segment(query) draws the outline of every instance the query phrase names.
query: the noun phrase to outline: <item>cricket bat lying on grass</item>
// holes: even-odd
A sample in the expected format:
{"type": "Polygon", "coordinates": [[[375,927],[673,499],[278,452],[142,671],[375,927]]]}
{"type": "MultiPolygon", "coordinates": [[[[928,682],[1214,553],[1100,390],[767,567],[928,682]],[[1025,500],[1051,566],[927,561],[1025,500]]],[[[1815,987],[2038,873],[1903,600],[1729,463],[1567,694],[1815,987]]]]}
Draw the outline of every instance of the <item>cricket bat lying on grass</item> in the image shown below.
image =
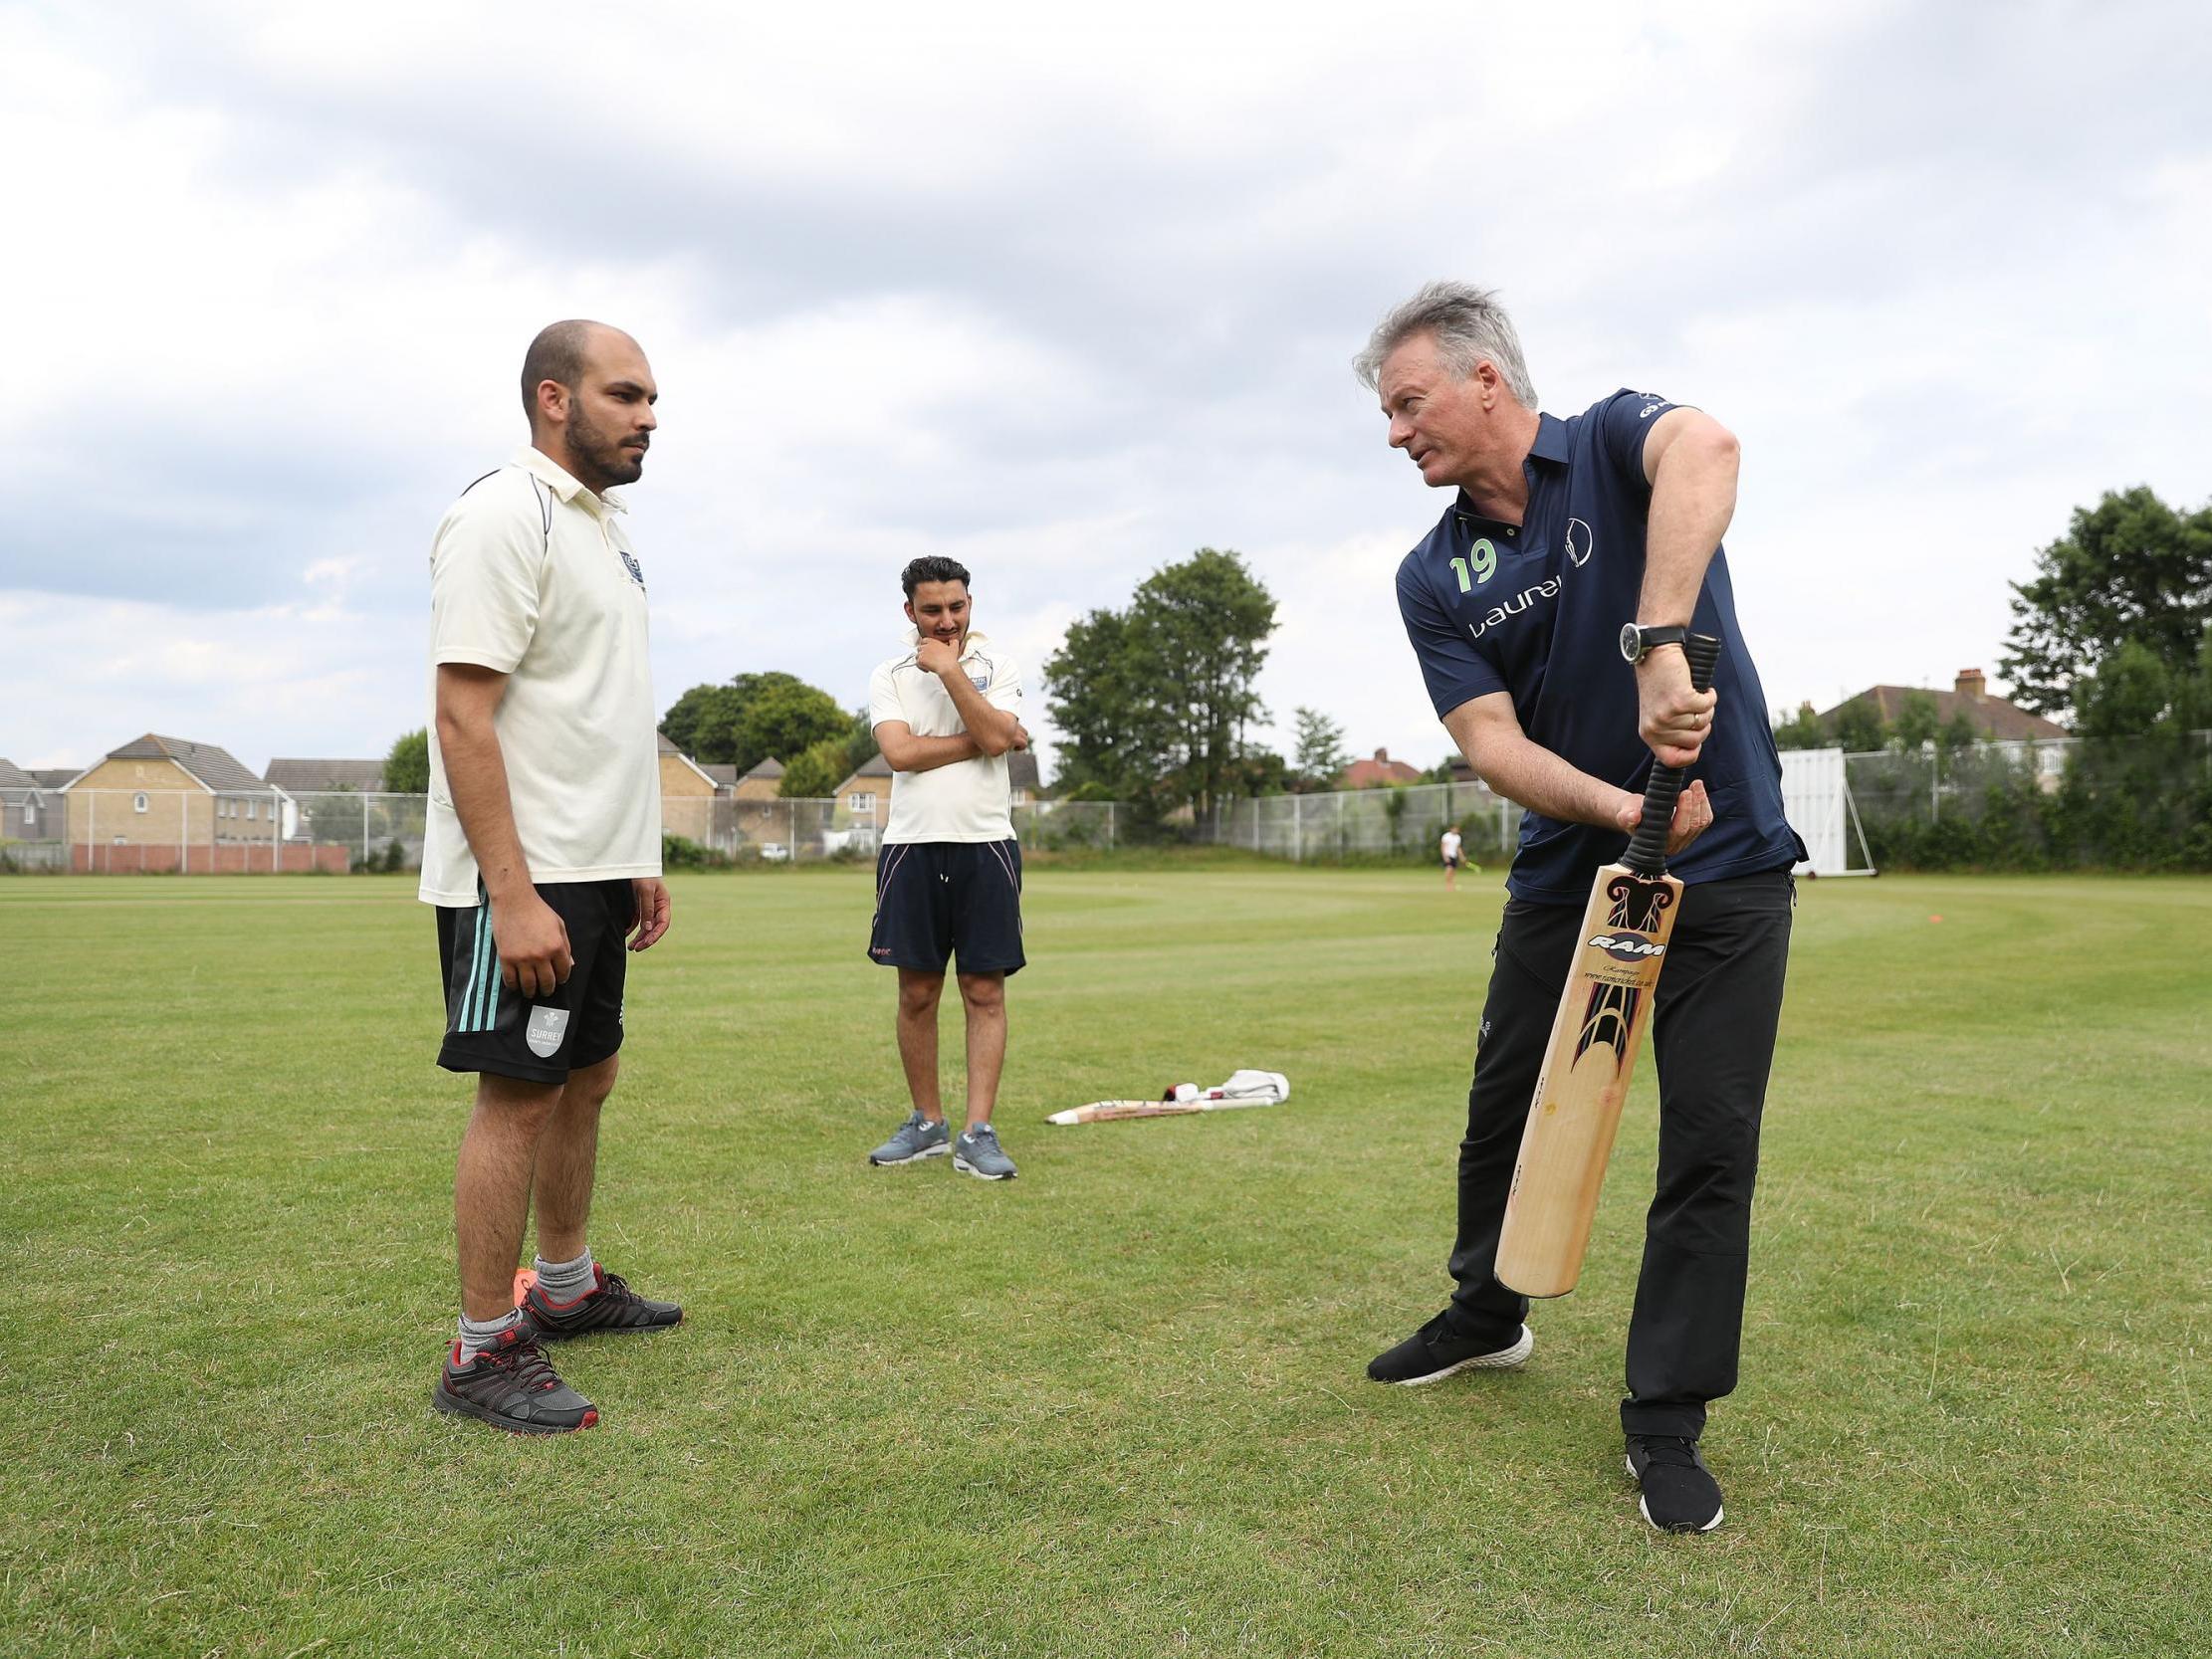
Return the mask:
{"type": "Polygon", "coordinates": [[[1287,1099],[1291,1088],[1285,1075],[1251,1070],[1239,1070],[1221,1085],[1206,1091],[1189,1084],[1177,1085],[1160,1100],[1102,1101],[1048,1115],[1046,1122],[1051,1125],[1066,1126],[1140,1118],[1199,1113],[1277,1104],[1287,1099]]]}

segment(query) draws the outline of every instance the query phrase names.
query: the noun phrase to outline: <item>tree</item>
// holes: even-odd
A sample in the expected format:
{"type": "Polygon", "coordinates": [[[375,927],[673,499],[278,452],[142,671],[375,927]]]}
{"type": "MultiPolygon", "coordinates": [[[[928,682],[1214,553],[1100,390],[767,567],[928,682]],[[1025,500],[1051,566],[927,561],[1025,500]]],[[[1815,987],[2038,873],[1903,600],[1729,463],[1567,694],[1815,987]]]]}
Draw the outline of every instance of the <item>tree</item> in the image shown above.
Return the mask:
{"type": "Polygon", "coordinates": [[[2014,623],[1999,670],[2012,684],[2012,702],[2046,716],[2077,706],[2071,690],[2076,679],[2097,675],[2130,642],[2141,646],[2169,675],[2185,682],[2197,668],[2212,615],[2212,505],[2184,515],[2167,506],[2145,486],[2105,494],[2095,508],[2075,510],[2068,534],[2038,552],[2036,578],[2014,585],[2014,623]]]}
{"type": "Polygon", "coordinates": [[[852,771],[845,763],[847,737],[834,733],[819,740],[784,762],[784,771],[778,790],[779,795],[786,798],[831,799],[839,785],[852,771]]]}
{"type": "Polygon", "coordinates": [[[1103,607],[1071,623],[1061,646],[1043,665],[1047,704],[1059,731],[1057,784],[1071,790],[1097,784],[1108,792],[1101,798],[1137,800],[1160,770],[1165,726],[1154,703],[1143,695],[1128,617],[1103,607]]]}
{"type": "Polygon", "coordinates": [[[2132,639],[2121,644],[2096,673],[2077,678],[2072,689],[2078,714],[2077,732],[2084,737],[2099,738],[2137,736],[2154,730],[2170,713],[2176,688],[2169,667],[2144,643],[2132,639]]]}
{"type": "Polygon", "coordinates": [[[1870,697],[1862,697],[1843,705],[1836,715],[1835,742],[1850,752],[1863,752],[1885,747],[1887,734],[1886,725],[1876,702],[1870,697]]]}
{"type": "Polygon", "coordinates": [[[382,776],[383,789],[387,792],[405,794],[426,794],[429,789],[429,760],[427,728],[419,728],[402,735],[394,741],[384,761],[382,776]]]}
{"type": "Polygon", "coordinates": [[[1349,762],[1350,756],[1344,740],[1344,729],[1324,713],[1306,707],[1295,710],[1296,735],[1294,752],[1296,768],[1308,788],[1329,789],[1349,762]]]}
{"type": "Polygon", "coordinates": [[[1811,749],[1831,746],[1833,739],[1809,703],[1802,703],[1796,716],[1787,721],[1777,721],[1774,726],[1774,736],[1779,749],[1811,749]]]}
{"type": "Polygon", "coordinates": [[[850,775],[880,752],[880,746],[875,736],[868,710],[864,707],[854,711],[852,717],[852,728],[845,742],[844,753],[845,768],[839,779],[850,775]]]}
{"type": "Polygon", "coordinates": [[[1915,753],[1934,740],[1940,725],[1939,706],[1932,694],[1924,690],[1912,690],[1904,693],[1890,736],[1891,743],[1902,752],[1915,753]]]}
{"type": "Polygon", "coordinates": [[[696,761],[736,764],[741,774],[768,757],[785,761],[826,736],[848,734],[852,719],[829,695],[786,673],[774,671],[738,675],[725,685],[702,684],[686,691],[663,717],[659,730],[696,761]]]}
{"type": "Polygon", "coordinates": [[[1258,754],[1248,739],[1249,726],[1265,714],[1253,687],[1274,625],[1274,601],[1233,552],[1202,547],[1187,559],[1165,566],[1137,587],[1127,611],[1095,610],[1071,624],[1061,648],[1043,665],[1049,709],[1061,733],[1059,783],[1073,787],[1097,781],[1157,816],[1187,802],[1203,812],[1242,782],[1245,762],[1258,754]]]}
{"type": "Polygon", "coordinates": [[[778,673],[740,677],[739,687],[749,693],[736,722],[733,761],[743,773],[764,758],[774,758],[789,766],[792,757],[833,738],[841,748],[851,733],[851,716],[827,694],[788,675],[778,673]]]}
{"type": "Polygon", "coordinates": [[[686,691],[662,718],[659,729],[682,751],[701,763],[728,763],[734,759],[736,722],[745,702],[736,682],[724,685],[701,684],[686,691]]]}

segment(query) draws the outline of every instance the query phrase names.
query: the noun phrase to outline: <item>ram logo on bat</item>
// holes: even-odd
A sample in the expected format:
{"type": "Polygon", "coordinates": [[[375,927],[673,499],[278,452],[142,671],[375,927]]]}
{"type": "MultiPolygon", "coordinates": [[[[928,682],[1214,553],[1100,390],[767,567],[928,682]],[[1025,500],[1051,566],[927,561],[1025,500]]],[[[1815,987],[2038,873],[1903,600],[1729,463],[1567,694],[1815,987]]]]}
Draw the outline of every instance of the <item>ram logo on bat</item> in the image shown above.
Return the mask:
{"type": "Polygon", "coordinates": [[[1599,947],[1615,959],[1626,962],[1655,959],[1662,955],[1666,948],[1664,944],[1636,933],[1620,932],[1605,932],[1591,937],[1587,942],[1590,946],[1599,947]]]}

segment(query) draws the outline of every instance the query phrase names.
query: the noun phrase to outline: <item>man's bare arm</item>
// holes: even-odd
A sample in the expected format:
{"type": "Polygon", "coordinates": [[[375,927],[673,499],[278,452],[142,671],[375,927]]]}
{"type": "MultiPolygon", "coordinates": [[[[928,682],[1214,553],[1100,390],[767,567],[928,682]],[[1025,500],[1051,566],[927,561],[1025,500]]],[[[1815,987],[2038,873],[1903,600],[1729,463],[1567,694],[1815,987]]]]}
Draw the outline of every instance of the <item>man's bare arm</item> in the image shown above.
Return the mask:
{"type": "MultiPolygon", "coordinates": [[[[1653,491],[1648,519],[1646,570],[1636,619],[1648,625],[1689,625],[1710,559],[1731,521],[1737,494],[1739,445],[1732,433],[1701,411],[1677,407],[1660,416],[1646,440],[1643,465],[1653,491]]],[[[1641,735],[1664,764],[1683,766],[1694,760],[1709,730],[1717,694],[1692,691],[1686,660],[1678,650],[1660,646],[1638,667],[1641,735]]]]}
{"type": "MultiPolygon", "coordinates": [[[[1494,792],[1553,819],[1632,832],[1641,816],[1644,798],[1578,769],[1563,757],[1528,738],[1519,725],[1509,694],[1500,692],[1473,699],[1444,715],[1443,724],[1470,765],[1494,792]]],[[[1668,853],[1679,852],[1711,823],[1710,805],[1701,781],[1691,781],[1678,796],[1668,853]]]]}
{"type": "Polygon", "coordinates": [[[494,719],[505,692],[507,675],[474,664],[440,664],[436,674],[435,709],[440,754],[455,810],[481,873],[492,910],[493,933],[505,983],[529,996],[547,995],[569,976],[573,961],[563,923],[537,894],[515,825],[506,769],[494,719]]]}
{"type": "Polygon", "coordinates": [[[970,735],[963,733],[932,737],[916,736],[905,722],[891,721],[876,725],[874,731],[880,750],[894,771],[912,774],[924,772],[964,760],[977,758],[982,751],[970,735]]]}
{"type": "Polygon", "coordinates": [[[990,756],[1001,755],[1016,745],[1017,718],[1011,711],[1000,709],[991,704],[957,665],[953,671],[940,677],[979,751],[990,756]]]}

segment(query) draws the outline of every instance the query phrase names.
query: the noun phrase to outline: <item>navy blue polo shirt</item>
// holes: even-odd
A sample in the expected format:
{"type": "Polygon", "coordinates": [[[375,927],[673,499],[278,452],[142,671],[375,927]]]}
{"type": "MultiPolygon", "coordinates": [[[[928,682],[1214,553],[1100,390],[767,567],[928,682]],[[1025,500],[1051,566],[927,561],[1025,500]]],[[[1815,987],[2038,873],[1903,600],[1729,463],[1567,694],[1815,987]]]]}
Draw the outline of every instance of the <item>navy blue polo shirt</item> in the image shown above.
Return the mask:
{"type": "MultiPolygon", "coordinates": [[[[1640,735],[1636,674],[1618,650],[1622,624],[1639,618],[1650,495],[1641,455],[1654,421],[1674,406],[1658,395],[1622,390],[1565,421],[1545,413],[1524,468],[1529,493],[1524,524],[1515,527],[1479,516],[1463,494],[1399,567],[1398,594],[1403,618],[1438,717],[1479,696],[1507,692],[1526,736],[1588,773],[1640,794],[1655,758],[1640,735]]],[[[1668,869],[1687,885],[1781,868],[1803,859],[1804,847],[1783,817],[1779,759],[1758,675],[1738,625],[1724,550],[1715,550],[1695,605],[1693,628],[1721,639],[1716,720],[1689,777],[1705,781],[1715,821],[1668,869]]],[[[1556,820],[1525,811],[1507,891],[1529,902],[1582,904],[1597,868],[1622,857],[1629,837],[1616,830],[1556,820]]]]}

